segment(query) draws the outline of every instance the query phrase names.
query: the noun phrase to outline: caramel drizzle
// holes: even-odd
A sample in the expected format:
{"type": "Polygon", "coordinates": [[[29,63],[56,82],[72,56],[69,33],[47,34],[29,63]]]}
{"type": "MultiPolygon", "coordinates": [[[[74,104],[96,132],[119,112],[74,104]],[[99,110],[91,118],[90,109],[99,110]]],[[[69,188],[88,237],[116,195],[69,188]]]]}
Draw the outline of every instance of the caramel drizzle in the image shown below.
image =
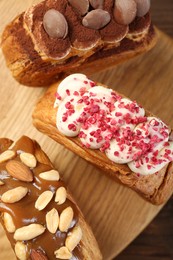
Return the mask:
{"type": "MultiPolygon", "coordinates": [[[[0,204],[0,212],[2,213],[6,212],[10,214],[13,220],[16,229],[35,223],[40,224],[46,227],[46,222],[45,217],[47,212],[54,208],[58,211],[59,215],[66,208],[70,206],[73,210],[74,216],[72,221],[70,227],[67,232],[62,232],[58,229],[56,233],[52,234],[47,230],[41,235],[31,240],[22,242],[26,245],[27,251],[27,259],[33,258],[30,255],[32,252],[37,251],[47,256],[47,259],[56,259],[54,252],[61,247],[65,245],[65,241],[68,234],[78,222],[78,210],[73,202],[68,197],[62,205],[58,205],[55,201],[55,196],[51,201],[44,210],[38,211],[35,207],[35,203],[41,193],[47,190],[51,191],[55,194],[56,190],[60,187],[65,187],[64,183],[61,180],[57,181],[50,181],[39,178],[39,174],[43,172],[52,170],[52,165],[47,157],[40,148],[36,142],[24,136],[17,142],[11,150],[15,152],[16,156],[13,160],[20,162],[20,156],[21,152],[24,152],[32,154],[36,157],[37,161],[36,167],[30,170],[32,171],[34,178],[33,182],[27,182],[21,181],[9,175],[6,168],[6,165],[10,160],[0,164],[0,179],[4,184],[0,188],[0,196],[6,192],[16,187],[21,186],[28,188],[28,194],[24,198],[19,201],[15,203],[4,203],[1,199],[0,204]]],[[[5,227],[3,218],[3,214],[1,214],[1,222],[5,230],[13,248],[14,248],[16,242],[13,237],[15,233],[9,233],[5,227]]],[[[79,244],[72,252],[72,259],[83,259],[83,258],[79,244]]],[[[0,152],[5,151],[2,148],[0,152]]],[[[5,148],[9,147],[8,144],[5,148]]],[[[1,145],[1,139],[0,142],[1,145]]]]}

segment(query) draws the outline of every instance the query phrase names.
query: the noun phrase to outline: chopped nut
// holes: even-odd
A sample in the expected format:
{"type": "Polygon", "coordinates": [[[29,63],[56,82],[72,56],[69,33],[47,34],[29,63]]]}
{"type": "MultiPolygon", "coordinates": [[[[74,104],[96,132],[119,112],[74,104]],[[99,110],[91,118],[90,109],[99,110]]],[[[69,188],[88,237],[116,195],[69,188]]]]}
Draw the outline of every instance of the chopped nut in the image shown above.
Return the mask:
{"type": "Polygon", "coordinates": [[[44,191],[38,198],[35,204],[35,208],[39,210],[40,211],[44,209],[49,203],[52,199],[53,195],[54,194],[50,191],[44,191]]]}
{"type": "Polygon", "coordinates": [[[57,189],[55,197],[55,203],[56,201],[58,205],[59,205],[63,204],[66,200],[67,196],[67,192],[65,188],[63,187],[61,187],[57,189]]]}
{"type": "Polygon", "coordinates": [[[6,168],[9,174],[13,177],[19,180],[26,182],[32,182],[33,180],[33,175],[30,169],[25,165],[21,162],[14,160],[9,161],[6,165],[6,168]]]}
{"type": "Polygon", "coordinates": [[[17,154],[13,151],[11,150],[7,150],[1,154],[0,155],[0,163],[2,163],[8,160],[13,159],[16,155],[17,154]]]}
{"type": "Polygon", "coordinates": [[[44,233],[45,231],[45,227],[41,226],[43,225],[37,224],[30,224],[30,225],[22,227],[16,230],[14,234],[14,239],[20,241],[26,240],[30,240],[44,233]]]}
{"type": "Polygon", "coordinates": [[[61,232],[67,232],[67,231],[70,226],[73,219],[74,213],[73,214],[73,209],[71,207],[67,207],[67,208],[63,210],[60,216],[59,227],[59,228],[61,232]]]}
{"type": "Polygon", "coordinates": [[[25,187],[20,186],[18,187],[17,187],[13,189],[9,190],[2,195],[1,200],[6,203],[14,203],[20,201],[21,199],[25,197],[28,192],[28,189],[25,187]]]}
{"type": "Polygon", "coordinates": [[[27,258],[27,254],[26,251],[27,253],[27,249],[26,245],[25,245],[21,242],[17,242],[15,245],[15,253],[18,259],[21,260],[26,260],[27,258]]]}
{"type": "Polygon", "coordinates": [[[0,186],[4,185],[4,182],[0,181],[0,186]]]}
{"type": "Polygon", "coordinates": [[[5,212],[4,213],[3,217],[4,221],[4,225],[8,232],[10,233],[14,233],[16,229],[11,215],[9,213],[5,212]]]}
{"type": "Polygon", "coordinates": [[[70,250],[68,251],[73,251],[76,246],[78,245],[82,238],[82,231],[80,227],[81,226],[77,226],[73,228],[73,229],[68,235],[65,242],[66,247],[70,250]]]}
{"type": "Polygon", "coordinates": [[[56,258],[63,259],[70,259],[72,256],[71,252],[65,247],[62,247],[60,248],[54,252],[56,258]]]}
{"type": "Polygon", "coordinates": [[[41,178],[45,180],[52,181],[59,181],[60,176],[59,175],[58,171],[54,170],[50,170],[50,171],[40,173],[39,175],[40,177],[41,178]]]}
{"type": "Polygon", "coordinates": [[[31,168],[35,168],[36,167],[37,161],[34,155],[30,153],[24,153],[26,152],[22,153],[21,152],[20,157],[21,161],[27,166],[31,168]]]}
{"type": "Polygon", "coordinates": [[[46,220],[47,228],[49,231],[49,232],[53,234],[56,233],[57,229],[58,229],[59,221],[59,216],[58,211],[54,208],[46,214],[46,220]]]}

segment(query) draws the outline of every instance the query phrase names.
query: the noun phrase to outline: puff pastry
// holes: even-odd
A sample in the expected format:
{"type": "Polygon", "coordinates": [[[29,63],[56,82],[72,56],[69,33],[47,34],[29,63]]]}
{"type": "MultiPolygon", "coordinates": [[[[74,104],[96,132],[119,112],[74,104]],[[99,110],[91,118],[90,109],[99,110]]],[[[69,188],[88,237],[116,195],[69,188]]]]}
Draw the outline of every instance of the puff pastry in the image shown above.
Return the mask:
{"type": "Polygon", "coordinates": [[[11,141],[7,139],[0,139],[0,168],[1,172],[0,179],[1,190],[0,188],[1,202],[0,207],[1,215],[0,220],[6,232],[7,236],[16,255],[17,259],[23,260],[28,259],[36,260],[70,259],[98,259],[102,259],[97,243],[90,228],[86,223],[82,214],[76,203],[67,189],[64,183],[60,178],[59,173],[54,168],[46,154],[42,151],[38,143],[25,136],[24,136],[11,146],[10,145],[11,141]]]}
{"type": "Polygon", "coordinates": [[[77,72],[92,74],[111,67],[126,60],[151,49],[155,44],[157,39],[155,30],[151,22],[149,10],[149,1],[144,0],[140,7],[140,1],[132,0],[126,1],[125,6],[122,1],[106,0],[94,1],[84,0],[80,1],[70,0],[61,0],[57,1],[51,0],[45,0],[28,9],[13,20],[5,29],[2,36],[2,49],[8,66],[16,80],[23,84],[30,86],[45,86],[55,82],[66,74],[77,72]],[[132,4],[127,6],[127,2],[132,4]]]}
{"type": "Polygon", "coordinates": [[[37,104],[33,114],[33,122],[37,129],[46,134],[75,153],[103,170],[110,176],[117,181],[133,189],[153,204],[161,204],[168,200],[173,191],[173,146],[171,129],[160,120],[134,102],[111,90],[99,83],[95,83],[88,79],[85,75],[79,74],[75,74],[69,76],[57,84],[51,86],[37,104]]]}

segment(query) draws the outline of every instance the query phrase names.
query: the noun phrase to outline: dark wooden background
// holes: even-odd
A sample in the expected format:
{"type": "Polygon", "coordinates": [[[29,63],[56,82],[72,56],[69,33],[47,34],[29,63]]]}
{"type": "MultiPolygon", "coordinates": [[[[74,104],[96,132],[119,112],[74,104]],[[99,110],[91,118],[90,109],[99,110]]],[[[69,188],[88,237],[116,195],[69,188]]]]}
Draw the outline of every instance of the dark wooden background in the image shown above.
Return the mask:
{"type": "MultiPolygon", "coordinates": [[[[143,233],[132,242],[115,260],[173,260],[173,196],[160,213],[152,222],[143,232],[143,233]]],[[[169,35],[173,38],[173,0],[151,0],[152,4],[152,12],[153,22],[163,31],[169,35]]]]}

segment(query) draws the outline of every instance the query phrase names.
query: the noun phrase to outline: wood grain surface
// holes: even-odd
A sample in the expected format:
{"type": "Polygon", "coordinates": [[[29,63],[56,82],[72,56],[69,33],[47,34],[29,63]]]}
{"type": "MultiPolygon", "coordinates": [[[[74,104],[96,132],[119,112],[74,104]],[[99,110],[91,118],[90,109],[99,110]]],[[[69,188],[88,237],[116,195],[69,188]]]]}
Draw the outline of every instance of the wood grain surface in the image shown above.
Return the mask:
{"type": "MultiPolygon", "coordinates": [[[[154,206],[145,201],[129,189],[115,183],[110,179],[104,176],[100,171],[54,142],[36,131],[32,125],[31,114],[35,103],[45,90],[41,88],[37,89],[24,87],[15,82],[6,67],[1,52],[0,55],[0,96],[1,100],[0,107],[0,135],[8,137],[15,140],[23,134],[28,135],[38,141],[49,155],[51,159],[62,174],[64,179],[69,186],[72,192],[93,230],[98,241],[105,260],[111,259],[126,247],[147,225],[159,211],[161,207],[154,206]]],[[[93,75],[93,79],[98,80],[106,84],[120,92],[136,100],[168,123],[172,124],[171,119],[173,116],[173,87],[172,83],[173,79],[172,69],[173,63],[173,43],[168,37],[159,32],[159,42],[155,48],[149,53],[136,58],[114,69],[101,74],[93,75]]],[[[32,0],[12,0],[8,1],[2,0],[0,2],[1,17],[0,24],[0,33],[8,22],[27,7],[31,5],[32,0]]],[[[1,228],[0,233],[0,259],[15,259],[15,258],[1,228]]]]}

